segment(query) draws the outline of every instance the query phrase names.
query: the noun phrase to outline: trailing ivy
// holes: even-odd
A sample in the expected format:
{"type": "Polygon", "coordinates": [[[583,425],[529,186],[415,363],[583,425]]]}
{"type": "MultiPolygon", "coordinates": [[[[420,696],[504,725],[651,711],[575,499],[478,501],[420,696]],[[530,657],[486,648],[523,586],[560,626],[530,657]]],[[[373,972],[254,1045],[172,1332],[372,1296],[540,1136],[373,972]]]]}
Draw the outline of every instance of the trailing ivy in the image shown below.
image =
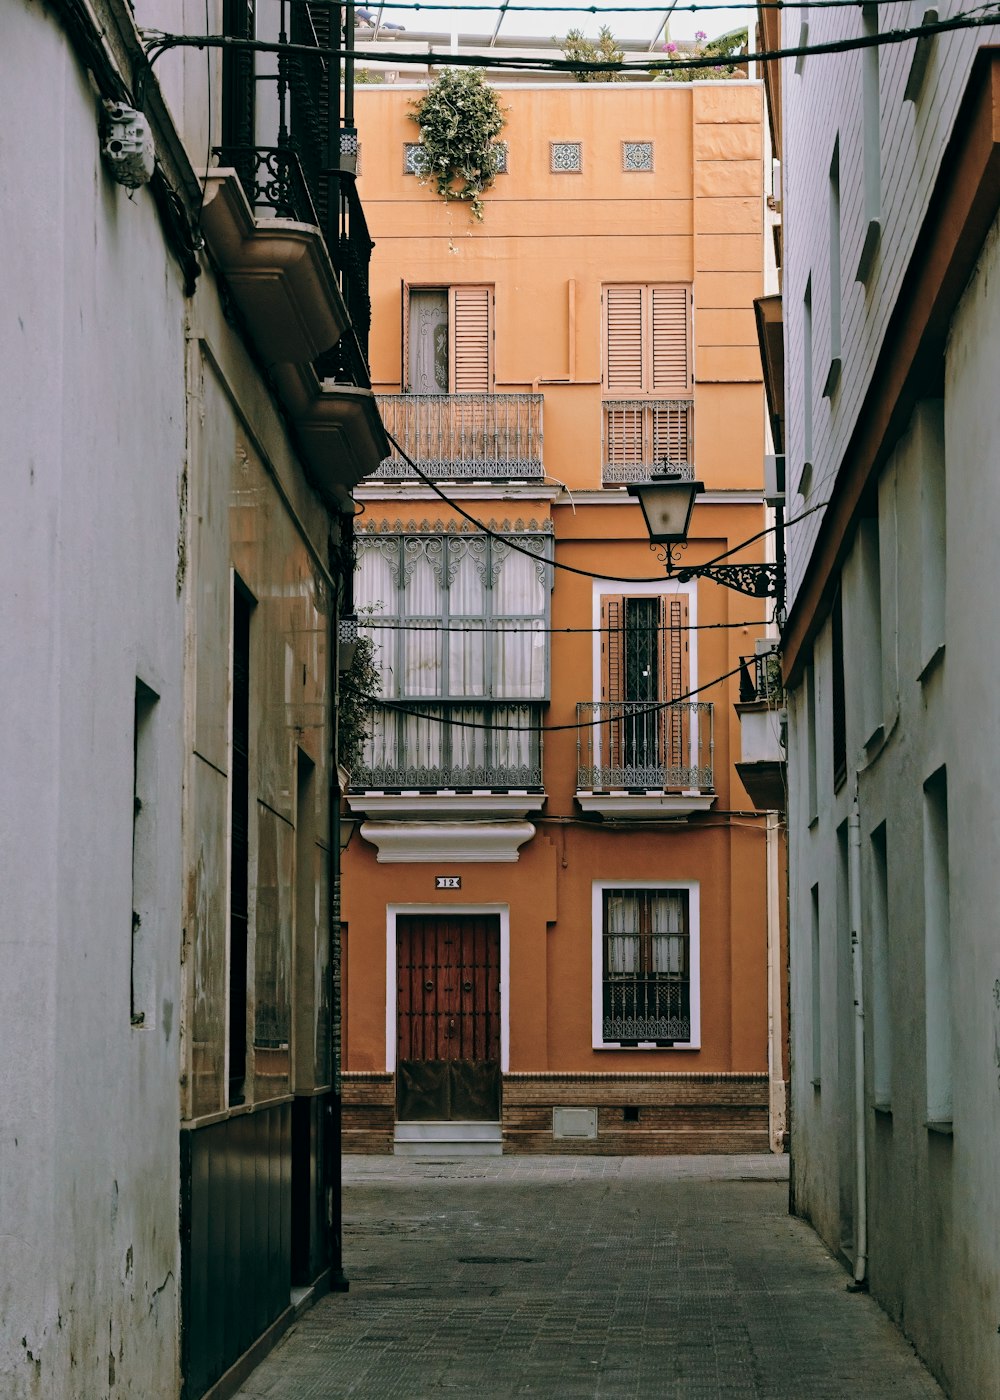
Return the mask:
{"type": "Polygon", "coordinates": [[[495,91],[484,79],[480,71],[448,69],[434,82],[420,100],[412,103],[413,117],[420,129],[420,141],[426,152],[426,167],[420,178],[423,183],[433,182],[438,195],[447,201],[467,202],[476,220],[483,219],[483,195],[493,184],[500,167],[501,151],[495,142],[505,124],[505,114],[495,91]]]}
{"type": "Polygon", "coordinates": [[[338,763],[349,771],[358,767],[362,761],[365,744],[371,733],[374,702],[381,693],[382,682],[380,673],[375,663],[375,643],[369,635],[362,635],[358,638],[351,666],[340,678],[338,722],[338,763]]]}

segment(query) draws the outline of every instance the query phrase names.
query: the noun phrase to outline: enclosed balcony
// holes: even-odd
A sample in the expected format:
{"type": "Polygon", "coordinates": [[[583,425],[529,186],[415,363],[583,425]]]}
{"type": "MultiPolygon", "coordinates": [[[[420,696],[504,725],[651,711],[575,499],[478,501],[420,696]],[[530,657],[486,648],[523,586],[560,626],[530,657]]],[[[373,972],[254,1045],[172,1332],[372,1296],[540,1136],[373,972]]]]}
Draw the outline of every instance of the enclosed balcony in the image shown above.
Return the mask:
{"type": "MultiPolygon", "coordinates": [[[[510,481],[542,478],[543,395],[523,393],[461,393],[439,394],[414,393],[379,396],[378,403],[387,431],[425,474],[436,479],[510,481]]],[[[416,473],[395,450],[381,465],[376,475],[388,479],[412,479],[416,473]]]]}
{"type": "Polygon", "coordinates": [[[371,816],[403,817],[413,815],[458,818],[471,816],[521,817],[543,805],[541,705],[534,703],[439,701],[421,703],[406,701],[405,710],[390,705],[376,706],[362,764],[351,774],[350,807],[371,816]]]}
{"type": "Polygon", "coordinates": [[[657,817],[707,810],[714,800],[714,707],[711,703],[688,702],[659,705],[641,701],[621,702],[584,702],[577,705],[578,749],[577,801],[584,810],[608,816],[657,817]]]}
{"type": "Polygon", "coordinates": [[[602,426],[602,485],[613,486],[648,480],[652,472],[677,472],[689,476],[693,475],[693,402],[689,399],[636,399],[604,400],[602,426]]]}

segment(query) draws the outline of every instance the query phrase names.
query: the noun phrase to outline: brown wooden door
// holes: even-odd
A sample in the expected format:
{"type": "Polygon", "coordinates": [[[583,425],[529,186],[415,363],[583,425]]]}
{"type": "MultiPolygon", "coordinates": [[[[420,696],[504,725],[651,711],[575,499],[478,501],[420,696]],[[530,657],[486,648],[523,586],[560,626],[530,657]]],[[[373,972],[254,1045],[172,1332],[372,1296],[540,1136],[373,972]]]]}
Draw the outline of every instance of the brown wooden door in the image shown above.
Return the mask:
{"type": "Polygon", "coordinates": [[[498,1121],[500,1105],[500,999],[499,918],[495,916],[452,915],[400,916],[397,920],[397,1115],[400,1120],[447,1120],[498,1121]]]}

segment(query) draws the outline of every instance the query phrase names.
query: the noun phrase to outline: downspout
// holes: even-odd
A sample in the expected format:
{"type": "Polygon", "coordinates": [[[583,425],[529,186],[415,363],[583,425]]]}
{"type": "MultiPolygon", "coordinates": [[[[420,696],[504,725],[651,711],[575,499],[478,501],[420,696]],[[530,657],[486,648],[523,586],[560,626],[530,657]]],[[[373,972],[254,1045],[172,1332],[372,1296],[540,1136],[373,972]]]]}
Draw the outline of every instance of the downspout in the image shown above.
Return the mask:
{"type": "Polygon", "coordinates": [[[778,845],[780,837],[779,815],[770,811],[766,818],[766,865],[767,875],[766,898],[768,1039],[769,1109],[770,1146],[773,1153],[783,1152],[786,1117],[785,1112],[782,1050],[781,956],[781,934],[779,904],[779,876],[778,845]]]}
{"type": "Polygon", "coordinates": [[[866,1165],[865,1063],[862,950],[861,835],[858,796],[855,790],[848,826],[849,862],[849,897],[851,928],[851,950],[854,1002],[854,1093],[856,1173],[856,1212],[854,1282],[855,1289],[866,1286],[868,1247],[866,1165]]]}

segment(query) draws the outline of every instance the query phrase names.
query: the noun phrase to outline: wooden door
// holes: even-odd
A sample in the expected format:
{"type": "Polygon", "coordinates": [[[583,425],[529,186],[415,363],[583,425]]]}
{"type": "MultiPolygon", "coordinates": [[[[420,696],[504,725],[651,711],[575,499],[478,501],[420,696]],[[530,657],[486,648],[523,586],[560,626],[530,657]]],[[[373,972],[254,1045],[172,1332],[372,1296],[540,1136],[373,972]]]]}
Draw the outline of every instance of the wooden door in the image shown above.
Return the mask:
{"type": "Polygon", "coordinates": [[[446,915],[400,916],[397,920],[397,1117],[405,1121],[437,1120],[498,1121],[500,1104],[500,999],[499,922],[498,916],[446,915]]]}

